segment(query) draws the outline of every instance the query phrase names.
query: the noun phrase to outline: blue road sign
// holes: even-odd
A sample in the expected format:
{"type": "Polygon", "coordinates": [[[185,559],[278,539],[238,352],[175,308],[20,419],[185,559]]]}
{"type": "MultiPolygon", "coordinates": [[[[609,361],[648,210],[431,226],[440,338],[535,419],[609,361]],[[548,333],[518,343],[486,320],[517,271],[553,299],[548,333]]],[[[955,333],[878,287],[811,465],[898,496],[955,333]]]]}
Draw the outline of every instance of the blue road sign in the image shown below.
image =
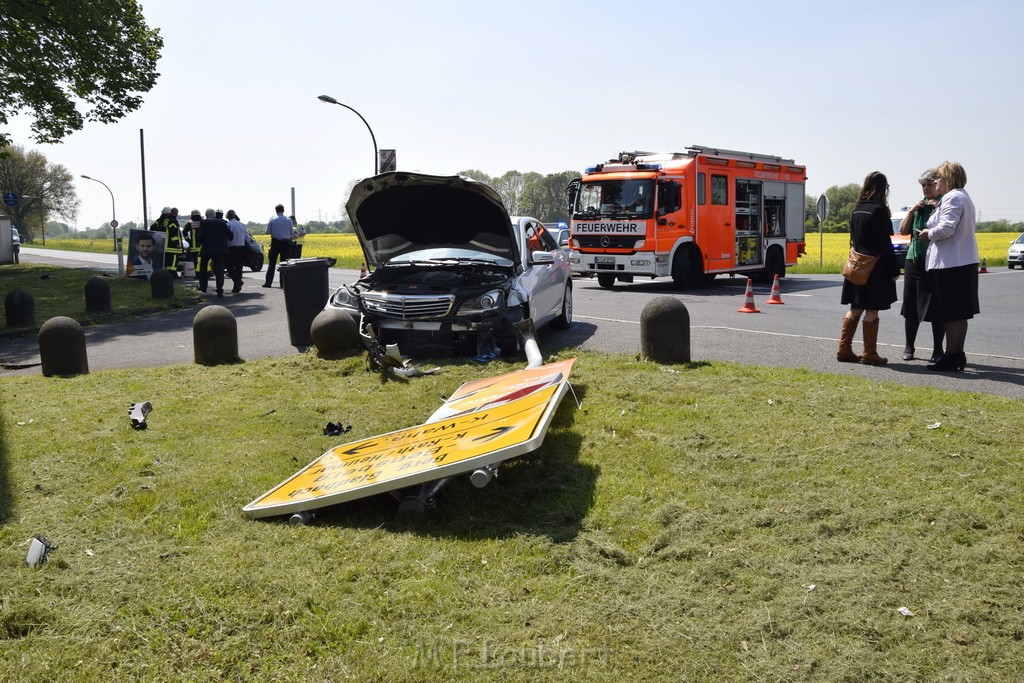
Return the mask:
{"type": "Polygon", "coordinates": [[[11,192],[6,192],[3,197],[3,202],[6,206],[11,207],[17,206],[20,202],[20,197],[18,194],[11,192]]]}

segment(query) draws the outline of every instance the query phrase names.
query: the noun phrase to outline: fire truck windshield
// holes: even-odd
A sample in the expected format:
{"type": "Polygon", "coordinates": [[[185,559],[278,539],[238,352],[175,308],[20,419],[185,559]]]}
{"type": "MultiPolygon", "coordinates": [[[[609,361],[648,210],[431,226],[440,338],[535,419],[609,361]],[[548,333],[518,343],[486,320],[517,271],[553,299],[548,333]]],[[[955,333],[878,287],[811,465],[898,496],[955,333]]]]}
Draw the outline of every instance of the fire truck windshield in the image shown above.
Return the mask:
{"type": "Polygon", "coordinates": [[[583,183],[578,193],[573,217],[577,219],[606,218],[652,218],[654,203],[654,181],[647,179],[642,180],[607,180],[583,183]]]}

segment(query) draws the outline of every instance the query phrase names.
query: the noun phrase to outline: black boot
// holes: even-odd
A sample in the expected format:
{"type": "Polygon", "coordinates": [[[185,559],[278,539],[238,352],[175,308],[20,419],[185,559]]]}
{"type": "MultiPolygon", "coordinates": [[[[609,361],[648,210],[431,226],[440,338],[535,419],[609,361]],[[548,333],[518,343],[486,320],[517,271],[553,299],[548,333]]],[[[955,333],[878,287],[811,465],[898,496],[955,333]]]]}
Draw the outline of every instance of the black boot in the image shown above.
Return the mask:
{"type": "Polygon", "coordinates": [[[942,323],[932,323],[933,343],[933,351],[929,362],[936,363],[940,360],[943,355],[943,348],[945,332],[942,323]]]}
{"type": "Polygon", "coordinates": [[[938,361],[927,366],[928,370],[957,372],[963,370],[966,362],[964,353],[944,353],[938,361]]]}

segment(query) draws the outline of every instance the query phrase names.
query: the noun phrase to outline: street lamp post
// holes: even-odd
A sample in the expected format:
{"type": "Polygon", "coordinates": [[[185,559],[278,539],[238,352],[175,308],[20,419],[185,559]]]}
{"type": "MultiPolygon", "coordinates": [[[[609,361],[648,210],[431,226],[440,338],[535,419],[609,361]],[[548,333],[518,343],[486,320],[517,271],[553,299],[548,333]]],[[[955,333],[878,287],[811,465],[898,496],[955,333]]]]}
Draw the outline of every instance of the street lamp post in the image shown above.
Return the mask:
{"type": "Polygon", "coordinates": [[[117,237],[116,230],[117,226],[116,217],[116,210],[113,193],[106,184],[99,180],[85,175],[81,175],[81,178],[91,180],[99,183],[107,189],[110,194],[112,205],[112,218],[111,223],[113,234],[114,248],[114,252],[117,253],[117,237]]]}
{"type": "Polygon", "coordinates": [[[371,136],[374,148],[374,175],[378,175],[378,159],[379,157],[377,145],[372,129],[364,117],[356,110],[351,106],[341,103],[331,96],[325,95],[321,95],[317,98],[323,102],[337,105],[348,109],[357,115],[366,126],[371,136]]]}

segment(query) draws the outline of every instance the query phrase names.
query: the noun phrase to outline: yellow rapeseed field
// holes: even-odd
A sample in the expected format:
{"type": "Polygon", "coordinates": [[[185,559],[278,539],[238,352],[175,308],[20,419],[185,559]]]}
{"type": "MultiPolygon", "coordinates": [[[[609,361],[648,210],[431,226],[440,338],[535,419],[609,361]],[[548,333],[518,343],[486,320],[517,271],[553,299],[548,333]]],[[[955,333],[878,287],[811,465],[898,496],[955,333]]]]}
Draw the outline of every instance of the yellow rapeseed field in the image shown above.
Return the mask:
{"type": "MultiPolygon", "coordinates": [[[[330,257],[336,259],[336,267],[354,269],[359,269],[364,257],[357,238],[354,234],[345,234],[331,233],[329,234],[307,234],[304,239],[302,254],[302,258],[317,257],[330,257]]],[[[269,253],[269,235],[253,235],[264,247],[265,253],[269,253]]]]}
{"type": "MultiPolygon", "coordinates": [[[[822,235],[810,232],[806,237],[806,254],[802,256],[796,266],[787,270],[792,273],[799,274],[824,273],[839,273],[849,252],[849,233],[826,233],[822,235]]],[[[977,233],[980,254],[988,266],[1005,266],[1009,243],[1018,235],[1014,233],[977,233]]]]}
{"type": "MultiPolygon", "coordinates": [[[[850,236],[846,233],[809,233],[806,237],[806,253],[795,267],[790,268],[789,272],[797,274],[828,273],[839,273],[848,252],[850,236]]],[[[336,267],[352,269],[359,269],[364,257],[355,234],[310,234],[305,237],[302,257],[331,257],[336,259],[336,267]]],[[[977,233],[980,254],[988,267],[1005,266],[1009,243],[1015,239],[1018,233],[977,233]]],[[[46,245],[50,248],[101,253],[109,253],[112,249],[112,239],[48,239],[46,245]]],[[[269,236],[256,234],[255,238],[264,246],[265,254],[269,249],[269,236]]]]}

